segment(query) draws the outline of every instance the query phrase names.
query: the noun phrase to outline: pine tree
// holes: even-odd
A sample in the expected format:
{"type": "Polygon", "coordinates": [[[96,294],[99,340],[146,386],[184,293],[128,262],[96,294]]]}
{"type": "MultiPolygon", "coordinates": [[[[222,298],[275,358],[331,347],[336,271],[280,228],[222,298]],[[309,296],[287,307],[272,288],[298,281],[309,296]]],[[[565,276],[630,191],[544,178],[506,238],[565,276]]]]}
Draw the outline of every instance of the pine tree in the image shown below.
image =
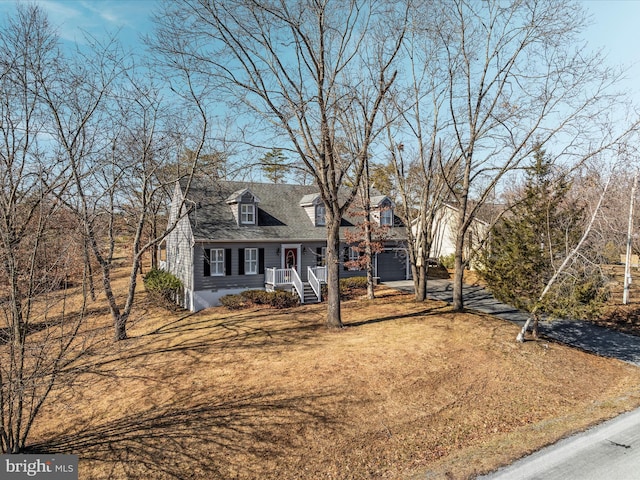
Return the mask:
{"type": "Polygon", "coordinates": [[[569,251],[580,239],[585,216],[584,208],[569,196],[571,185],[564,173],[555,172],[552,164],[541,148],[537,148],[531,166],[527,168],[524,188],[520,199],[515,202],[510,213],[492,229],[489,249],[484,253],[482,274],[492,292],[498,299],[530,312],[544,312],[561,316],[570,316],[584,313],[584,307],[599,300],[599,289],[603,282],[601,276],[577,263],[554,288],[553,294],[546,296],[542,304],[538,303],[538,298],[555,269],[563,260],[569,251]]]}
{"type": "Polygon", "coordinates": [[[274,184],[282,183],[289,172],[290,167],[287,163],[287,159],[281,148],[275,148],[264,155],[260,161],[262,170],[267,178],[274,184]]]}

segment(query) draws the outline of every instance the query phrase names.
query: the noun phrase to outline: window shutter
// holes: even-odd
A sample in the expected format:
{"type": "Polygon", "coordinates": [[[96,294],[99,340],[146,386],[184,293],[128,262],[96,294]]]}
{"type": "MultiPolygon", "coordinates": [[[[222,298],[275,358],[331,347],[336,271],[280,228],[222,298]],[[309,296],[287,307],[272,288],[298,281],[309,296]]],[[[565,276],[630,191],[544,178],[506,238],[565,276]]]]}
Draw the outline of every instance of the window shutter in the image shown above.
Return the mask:
{"type": "Polygon", "coordinates": [[[349,261],[349,248],[348,246],[344,248],[343,253],[343,270],[348,270],[347,262],[349,261]]]}
{"type": "Polygon", "coordinates": [[[264,248],[259,248],[258,253],[258,274],[264,274],[265,272],[265,253],[264,248]]]}
{"type": "Polygon", "coordinates": [[[245,250],[244,248],[240,248],[239,250],[238,248],[238,274],[240,275],[244,275],[245,273],[245,250]]]}
{"type": "Polygon", "coordinates": [[[210,250],[206,248],[202,250],[204,254],[203,256],[204,260],[203,270],[203,274],[205,277],[210,276],[211,276],[210,259],[210,250]]]}
{"type": "Polygon", "coordinates": [[[232,250],[230,249],[225,249],[225,275],[231,275],[231,270],[232,270],[231,266],[231,262],[232,250]]]}

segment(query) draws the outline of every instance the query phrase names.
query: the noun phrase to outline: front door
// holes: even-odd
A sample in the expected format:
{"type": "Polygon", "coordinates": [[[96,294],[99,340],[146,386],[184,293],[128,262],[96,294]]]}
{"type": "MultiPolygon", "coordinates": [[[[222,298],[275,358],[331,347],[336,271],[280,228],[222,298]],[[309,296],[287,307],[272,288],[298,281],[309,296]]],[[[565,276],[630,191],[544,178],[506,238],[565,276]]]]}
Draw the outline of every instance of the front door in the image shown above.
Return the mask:
{"type": "Polygon", "coordinates": [[[297,248],[284,248],[284,262],[285,268],[291,268],[297,271],[297,248]]]}

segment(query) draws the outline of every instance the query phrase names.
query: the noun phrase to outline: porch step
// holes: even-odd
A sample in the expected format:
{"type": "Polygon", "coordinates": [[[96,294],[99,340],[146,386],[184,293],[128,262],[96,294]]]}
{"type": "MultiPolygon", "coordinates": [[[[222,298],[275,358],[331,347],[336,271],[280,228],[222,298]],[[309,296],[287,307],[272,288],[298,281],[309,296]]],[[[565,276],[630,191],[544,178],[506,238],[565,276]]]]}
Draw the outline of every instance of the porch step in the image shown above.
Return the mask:
{"type": "Polygon", "coordinates": [[[307,304],[314,303],[318,303],[318,299],[317,296],[308,282],[303,282],[304,292],[304,303],[307,304]]]}

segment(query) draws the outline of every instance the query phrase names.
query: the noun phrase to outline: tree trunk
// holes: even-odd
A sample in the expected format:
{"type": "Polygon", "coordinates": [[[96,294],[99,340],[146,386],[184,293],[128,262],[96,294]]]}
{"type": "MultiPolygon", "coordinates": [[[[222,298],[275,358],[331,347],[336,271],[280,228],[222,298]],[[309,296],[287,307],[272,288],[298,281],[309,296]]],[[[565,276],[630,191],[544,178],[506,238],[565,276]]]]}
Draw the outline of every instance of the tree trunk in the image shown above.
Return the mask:
{"type": "Polygon", "coordinates": [[[115,329],[114,336],[114,341],[119,341],[127,339],[127,334],[126,327],[127,319],[125,315],[120,314],[115,317],[114,324],[115,329]]]}
{"type": "Polygon", "coordinates": [[[455,258],[455,264],[453,287],[453,309],[456,311],[462,311],[464,307],[463,294],[463,280],[464,272],[463,249],[463,235],[458,234],[456,239],[455,258]]]}
{"type": "Polygon", "coordinates": [[[424,263],[424,259],[420,258],[421,264],[417,268],[417,272],[418,276],[417,280],[417,284],[415,292],[415,300],[421,302],[426,300],[427,296],[427,290],[426,269],[424,263]]]}
{"type": "Polygon", "coordinates": [[[327,315],[326,324],[328,328],[343,328],[341,318],[340,289],[339,285],[340,275],[339,276],[340,263],[339,246],[340,248],[339,229],[339,220],[336,222],[333,218],[328,222],[327,237],[327,285],[328,289],[327,310],[327,315]]]}

